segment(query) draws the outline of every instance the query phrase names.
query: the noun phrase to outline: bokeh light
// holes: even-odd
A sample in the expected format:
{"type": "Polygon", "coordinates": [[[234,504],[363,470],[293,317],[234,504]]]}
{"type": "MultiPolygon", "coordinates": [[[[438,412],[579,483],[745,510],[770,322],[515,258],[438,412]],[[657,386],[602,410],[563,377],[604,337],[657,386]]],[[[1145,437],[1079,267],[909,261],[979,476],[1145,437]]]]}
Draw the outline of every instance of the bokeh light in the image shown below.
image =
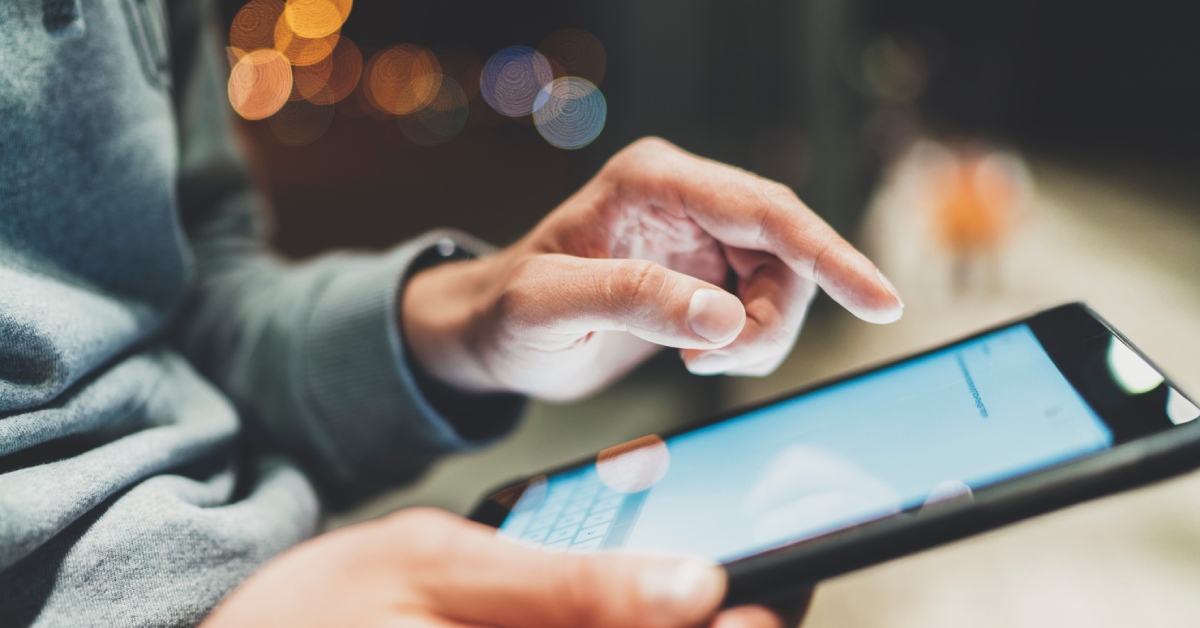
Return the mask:
{"type": "Polygon", "coordinates": [[[235,66],[238,60],[246,54],[246,50],[231,46],[227,46],[225,49],[227,62],[230,70],[235,66]]]}
{"type": "MultiPolygon", "coordinates": [[[[362,74],[362,57],[357,46],[350,39],[342,37],[330,56],[320,63],[310,67],[315,68],[328,63],[329,71],[321,85],[305,84],[300,87],[301,92],[307,100],[317,105],[334,104],[348,97],[356,87],[362,74]]],[[[297,80],[299,84],[302,67],[296,67],[297,80]]]]}
{"type": "Polygon", "coordinates": [[[454,78],[444,75],[438,93],[427,106],[411,115],[400,117],[398,121],[401,130],[407,138],[420,146],[436,146],[446,143],[458,134],[466,125],[469,112],[469,102],[462,89],[454,78]]]}
{"type": "Polygon", "coordinates": [[[402,142],[405,138],[421,146],[437,146],[452,140],[470,124],[492,127],[510,123],[533,125],[551,145],[569,150],[590,145],[604,128],[608,105],[597,86],[605,76],[607,57],[603,44],[587,31],[571,28],[558,30],[544,39],[537,50],[524,46],[507,46],[483,61],[473,48],[460,41],[443,41],[428,48],[412,43],[363,50],[340,32],[353,8],[353,0],[250,0],[233,17],[226,54],[231,71],[228,87],[230,102],[239,115],[250,120],[271,118],[270,127],[281,142],[298,147],[315,141],[327,130],[335,113],[356,118],[368,117],[394,123],[385,134],[402,142]]]}
{"type": "Polygon", "coordinates": [[[946,250],[958,259],[967,259],[977,255],[995,253],[1007,241],[1031,204],[1032,184],[1027,169],[1019,158],[990,150],[981,145],[965,145],[942,155],[930,168],[932,227],[946,250]]]}
{"type": "Polygon", "coordinates": [[[351,101],[355,104],[355,108],[363,115],[368,116],[374,119],[384,121],[390,121],[395,118],[394,114],[384,111],[375,101],[370,91],[367,70],[370,70],[369,61],[367,65],[364,69],[363,78],[355,90],[352,97],[347,99],[343,103],[351,101]]]}
{"type": "Polygon", "coordinates": [[[310,65],[293,67],[293,89],[288,101],[308,99],[324,90],[333,70],[332,53],[317,63],[310,65]]]}
{"type": "Polygon", "coordinates": [[[1190,422],[1200,418],[1200,408],[1184,397],[1173,388],[1168,388],[1168,394],[1166,404],[1166,410],[1169,418],[1174,424],[1178,425],[1190,422]]]}
{"type": "Polygon", "coordinates": [[[587,80],[577,77],[565,77],[554,80],[539,92],[533,111],[534,122],[540,134],[552,145],[566,149],[577,149],[586,146],[596,139],[604,127],[607,115],[607,104],[600,90],[587,80]]]}
{"type": "Polygon", "coordinates": [[[527,116],[533,112],[538,95],[544,86],[553,80],[553,75],[549,62],[541,53],[524,46],[511,46],[496,52],[484,64],[480,80],[481,93],[486,102],[498,113],[511,117],[527,116]]]}
{"type": "Polygon", "coordinates": [[[395,115],[406,115],[425,107],[437,94],[442,81],[440,64],[432,52],[425,48],[414,44],[400,44],[379,52],[370,59],[363,75],[365,93],[372,105],[385,112],[395,115]]]}
{"type": "Polygon", "coordinates": [[[340,31],[335,31],[325,36],[318,38],[308,38],[298,34],[292,30],[286,17],[282,17],[275,23],[274,38],[274,48],[280,52],[289,60],[292,65],[300,66],[316,64],[331,54],[335,48],[340,38],[340,31]]]}
{"type": "Polygon", "coordinates": [[[1163,383],[1165,378],[1154,368],[1123,342],[1114,336],[1110,341],[1107,353],[1107,363],[1111,376],[1124,391],[1131,395],[1139,395],[1151,391],[1163,383]]]}
{"type": "Polygon", "coordinates": [[[286,103],[281,109],[269,118],[268,123],[272,131],[282,143],[292,146],[302,146],[314,142],[328,129],[335,113],[333,105],[317,105],[304,100],[286,103]]]}
{"type": "Polygon", "coordinates": [[[349,14],[352,4],[352,0],[288,0],[284,13],[285,18],[291,31],[297,35],[310,39],[321,39],[339,30],[349,14]]]}
{"type": "Polygon", "coordinates": [[[538,47],[538,51],[551,61],[556,77],[574,76],[582,78],[596,85],[601,83],[605,75],[607,60],[605,48],[599,40],[589,33],[580,29],[570,28],[557,31],[545,39],[538,47]]]}
{"type": "Polygon", "coordinates": [[[290,65],[285,57],[277,51],[269,49],[262,49],[247,53],[237,62],[231,72],[228,85],[228,94],[231,104],[237,113],[246,119],[253,120],[263,119],[275,113],[285,104],[292,89],[293,79],[290,65]]]}
{"type": "Polygon", "coordinates": [[[286,6],[281,0],[251,0],[238,11],[233,20],[230,29],[230,46],[243,52],[274,48],[276,24],[283,14],[286,6]]]}

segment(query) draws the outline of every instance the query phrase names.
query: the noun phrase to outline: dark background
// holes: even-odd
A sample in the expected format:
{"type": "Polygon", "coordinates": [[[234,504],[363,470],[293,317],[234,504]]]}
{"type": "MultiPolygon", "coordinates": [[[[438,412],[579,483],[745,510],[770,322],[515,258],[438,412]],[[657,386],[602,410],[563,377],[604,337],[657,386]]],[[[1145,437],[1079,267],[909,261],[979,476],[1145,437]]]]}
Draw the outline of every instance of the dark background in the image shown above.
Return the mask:
{"type": "MultiPolygon", "coordinates": [[[[284,254],[300,259],[336,247],[384,248],[435,227],[455,227],[502,246],[516,240],[593,175],[610,155],[639,137],[655,134],[704,156],[730,163],[791,185],[810,206],[851,239],[881,172],[916,136],[953,141],[972,137],[1029,154],[1093,165],[1154,190],[1189,190],[1200,165],[1198,107],[1200,100],[1200,41],[1180,8],[1164,3],[1110,3],[1016,0],[985,2],[954,0],[606,0],[602,2],[527,2],[358,0],[342,31],[362,48],[365,56],[395,43],[465,42],[483,59],[507,45],[536,46],[557,29],[572,27],[592,32],[607,49],[607,72],[600,86],[608,102],[607,125],[594,143],[575,152],[554,148],[540,137],[529,120],[503,119],[476,96],[468,128],[442,147],[421,147],[406,139],[395,121],[337,114],[327,132],[312,144],[293,148],[276,139],[266,121],[238,123],[276,212],[275,242],[284,254]]],[[[707,414],[729,402],[725,384],[688,376],[674,352],[663,352],[634,378],[682,401],[668,412],[680,420],[707,414]]],[[[244,0],[223,0],[227,24],[244,0]]],[[[835,310],[822,296],[816,315],[835,310]]],[[[580,416],[589,411],[577,404],[565,413],[580,416]]]]}
{"type": "MultiPolygon", "coordinates": [[[[1024,150],[1076,159],[1123,164],[1150,177],[1191,177],[1199,164],[1197,106],[1200,101],[1200,42],[1180,3],[984,2],[933,0],[818,0],[810,2],[685,0],[579,2],[387,1],[358,0],[342,32],[368,51],[404,41],[428,45],[447,40],[467,42],[483,59],[508,44],[534,46],[557,29],[574,26],[593,33],[607,46],[608,70],[601,87],[608,101],[608,124],[596,142],[577,152],[549,146],[528,122],[482,116],[446,145],[429,148],[409,143],[393,122],[337,115],[325,135],[310,145],[292,148],[275,139],[265,122],[241,123],[278,213],[277,243],[285,253],[300,257],[338,246],[384,247],[433,227],[453,225],[501,245],[516,239],[592,175],[608,156],[637,137],[657,134],[699,154],[729,162],[786,183],[838,228],[850,233],[883,163],[917,132],[943,137],[972,136],[1024,150]],[[902,54],[886,58],[872,80],[867,65],[889,46],[902,54]]],[[[227,21],[243,2],[224,0],[227,21]]]]}

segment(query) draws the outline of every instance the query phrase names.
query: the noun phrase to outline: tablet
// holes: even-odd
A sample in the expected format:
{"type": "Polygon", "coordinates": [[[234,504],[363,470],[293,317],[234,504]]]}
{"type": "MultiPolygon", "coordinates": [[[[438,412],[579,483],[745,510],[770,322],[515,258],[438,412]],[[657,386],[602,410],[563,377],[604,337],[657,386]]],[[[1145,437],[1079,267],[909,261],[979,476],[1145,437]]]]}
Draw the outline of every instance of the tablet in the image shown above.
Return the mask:
{"type": "Polygon", "coordinates": [[[585,553],[619,548],[699,555],[723,564],[730,578],[726,604],[769,601],[826,578],[1064,506],[1200,467],[1200,409],[1119,333],[1083,304],[1068,304],[906,358],[829,381],[663,435],[650,435],[607,449],[574,464],[507,484],[483,500],[471,518],[498,527],[498,534],[547,551],[585,553]]]}

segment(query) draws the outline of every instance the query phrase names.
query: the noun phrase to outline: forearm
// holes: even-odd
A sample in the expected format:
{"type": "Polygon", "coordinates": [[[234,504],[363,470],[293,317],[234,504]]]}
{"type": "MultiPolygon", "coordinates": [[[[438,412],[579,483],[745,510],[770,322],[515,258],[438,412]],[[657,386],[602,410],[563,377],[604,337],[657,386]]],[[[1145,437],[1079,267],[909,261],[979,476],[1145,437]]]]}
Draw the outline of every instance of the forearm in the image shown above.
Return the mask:
{"type": "Polygon", "coordinates": [[[439,232],[402,244],[386,254],[335,254],[291,266],[260,250],[211,243],[197,247],[200,278],[180,330],[180,343],[186,354],[232,398],[266,444],[280,447],[301,459],[326,488],[361,490],[386,486],[409,479],[441,454],[481,445],[510,429],[520,413],[520,399],[510,395],[473,409],[491,429],[447,415],[459,407],[442,401],[453,393],[425,384],[406,357],[405,337],[398,324],[403,282],[414,259],[447,235],[439,232]]]}

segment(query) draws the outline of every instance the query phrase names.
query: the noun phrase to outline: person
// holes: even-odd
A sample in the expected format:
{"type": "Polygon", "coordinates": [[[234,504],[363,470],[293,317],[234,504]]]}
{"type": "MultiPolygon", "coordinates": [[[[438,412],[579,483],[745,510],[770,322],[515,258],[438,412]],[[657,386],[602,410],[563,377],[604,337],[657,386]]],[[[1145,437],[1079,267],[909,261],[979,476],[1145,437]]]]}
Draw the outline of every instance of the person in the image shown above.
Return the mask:
{"type": "Polygon", "coordinates": [[[321,502],[347,502],[411,478],[441,454],[484,446],[510,431],[528,397],[563,400],[581,397],[609,384],[663,346],[677,348],[692,373],[759,375],[772,371],[789,352],[818,285],[858,317],[882,324],[899,318],[903,304],[877,269],[782,186],[686,153],[662,140],[644,139],[621,151],[587,184],[517,243],[498,252],[459,232],[429,233],[381,254],[337,253],[302,263],[283,262],[263,243],[262,200],[249,180],[227,127],[219,46],[207,3],[194,0],[8,0],[0,5],[0,581],[0,625],[415,626],[774,626],[780,618],[760,606],[717,611],[726,584],[716,566],[693,559],[658,556],[558,556],[504,542],[482,527],[437,511],[410,510],[313,538],[321,502]]]}

